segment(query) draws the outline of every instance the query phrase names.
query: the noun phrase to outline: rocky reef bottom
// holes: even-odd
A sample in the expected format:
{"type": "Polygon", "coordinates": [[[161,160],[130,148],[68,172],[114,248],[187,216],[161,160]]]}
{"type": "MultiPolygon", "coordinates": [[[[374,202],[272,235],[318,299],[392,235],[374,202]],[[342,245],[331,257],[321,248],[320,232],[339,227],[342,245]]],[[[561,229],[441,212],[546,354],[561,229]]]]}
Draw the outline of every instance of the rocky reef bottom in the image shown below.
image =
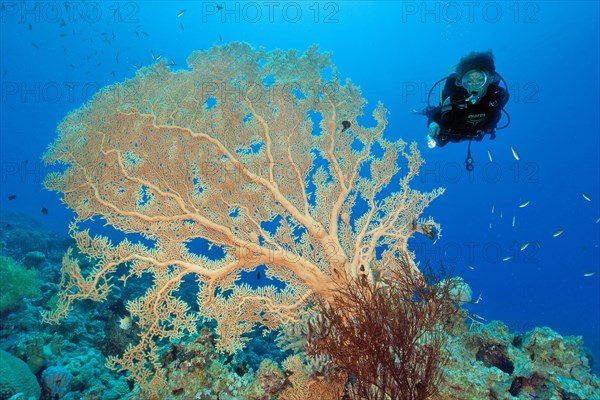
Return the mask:
{"type": "Polygon", "coordinates": [[[508,327],[500,321],[493,321],[487,324],[467,324],[460,320],[455,323],[447,344],[450,357],[444,368],[444,383],[439,389],[439,395],[433,399],[467,399],[514,400],[519,399],[600,400],[600,380],[591,371],[593,359],[590,353],[584,346],[582,338],[577,336],[563,337],[548,327],[538,327],[526,333],[510,333],[508,327]]]}

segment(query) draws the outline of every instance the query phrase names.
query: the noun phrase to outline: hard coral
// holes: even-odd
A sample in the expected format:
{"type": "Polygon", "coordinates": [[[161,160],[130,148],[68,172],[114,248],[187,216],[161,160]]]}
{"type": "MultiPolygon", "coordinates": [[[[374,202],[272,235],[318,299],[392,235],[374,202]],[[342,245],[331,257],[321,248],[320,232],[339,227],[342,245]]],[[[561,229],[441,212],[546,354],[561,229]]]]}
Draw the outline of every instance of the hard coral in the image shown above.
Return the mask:
{"type": "Polygon", "coordinates": [[[26,364],[18,358],[0,349],[0,398],[4,399],[8,399],[17,394],[22,393],[26,399],[34,398],[39,399],[41,392],[40,387],[35,377],[26,364]]]}
{"type": "Polygon", "coordinates": [[[73,379],[73,375],[65,368],[58,366],[52,366],[44,370],[41,377],[43,391],[45,395],[52,399],[57,400],[62,398],[70,391],[71,383],[73,379]]]}
{"type": "Polygon", "coordinates": [[[267,400],[275,398],[284,388],[288,383],[287,378],[282,370],[276,363],[269,359],[265,359],[261,363],[257,372],[256,373],[254,383],[250,389],[249,398],[253,400],[267,400]]]}

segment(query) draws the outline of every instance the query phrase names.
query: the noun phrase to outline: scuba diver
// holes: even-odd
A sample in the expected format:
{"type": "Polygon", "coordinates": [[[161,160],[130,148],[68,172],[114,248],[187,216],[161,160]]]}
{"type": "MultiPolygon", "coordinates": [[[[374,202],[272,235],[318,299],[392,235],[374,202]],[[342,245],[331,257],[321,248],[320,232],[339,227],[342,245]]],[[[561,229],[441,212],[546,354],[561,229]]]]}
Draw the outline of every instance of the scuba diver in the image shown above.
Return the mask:
{"type": "Polygon", "coordinates": [[[504,129],[510,122],[510,117],[503,109],[509,98],[506,82],[495,70],[493,54],[489,52],[473,52],[461,58],[456,67],[456,72],[451,74],[435,83],[428,96],[428,107],[421,111],[414,111],[415,114],[428,116],[428,129],[427,142],[429,148],[442,147],[451,142],[469,141],[468,153],[466,161],[466,170],[473,171],[473,161],[470,151],[471,140],[480,141],[489,133],[491,141],[495,138],[497,129],[504,129]],[[430,97],[433,90],[441,81],[445,81],[439,106],[435,107],[430,105],[430,97]],[[496,128],[503,110],[509,120],[506,125],[496,128]],[[499,85],[500,80],[504,83],[504,88],[499,85]]]}

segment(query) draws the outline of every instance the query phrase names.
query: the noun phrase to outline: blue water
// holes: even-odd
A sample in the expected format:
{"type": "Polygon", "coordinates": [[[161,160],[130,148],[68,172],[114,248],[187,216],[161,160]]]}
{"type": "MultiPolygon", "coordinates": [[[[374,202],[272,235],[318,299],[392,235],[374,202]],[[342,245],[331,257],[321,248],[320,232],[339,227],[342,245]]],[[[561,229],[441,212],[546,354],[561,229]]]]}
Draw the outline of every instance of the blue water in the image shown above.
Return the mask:
{"type": "Polygon", "coordinates": [[[535,326],[549,326],[564,335],[582,335],[596,359],[600,359],[600,341],[599,158],[599,6],[597,2],[356,2],[226,2],[224,12],[216,11],[217,2],[70,2],[77,11],[68,14],[62,2],[2,2],[1,35],[1,154],[2,166],[0,207],[5,210],[17,211],[40,219],[46,228],[65,233],[72,215],[54,194],[42,188],[43,169],[39,158],[56,134],[55,125],[70,111],[84,104],[98,88],[133,76],[136,69],[162,54],[182,69],[190,52],[230,41],[246,41],[257,47],[306,50],[309,45],[318,42],[322,51],[331,51],[341,75],[359,84],[369,102],[368,113],[381,100],[390,112],[387,138],[418,142],[427,164],[414,186],[425,188],[444,187],[448,190],[426,212],[443,225],[443,238],[433,246],[419,237],[411,244],[420,262],[442,263],[464,277],[482,300],[469,309],[488,320],[501,319],[513,330],[527,330],[535,326]],[[425,118],[411,115],[409,110],[425,106],[428,90],[468,51],[493,50],[498,72],[506,79],[511,97],[506,108],[513,122],[494,139],[472,144],[472,150],[477,166],[471,175],[464,170],[466,144],[450,144],[439,150],[425,147],[425,118]],[[533,243],[522,252],[518,248],[527,241],[533,243]],[[511,146],[520,154],[519,162],[513,157],[511,146]],[[564,229],[563,235],[552,237],[557,229],[564,229]],[[16,201],[7,200],[9,194],[18,194],[16,201]],[[42,216],[41,206],[50,211],[42,216]],[[494,162],[489,162],[488,149],[494,162]]]}

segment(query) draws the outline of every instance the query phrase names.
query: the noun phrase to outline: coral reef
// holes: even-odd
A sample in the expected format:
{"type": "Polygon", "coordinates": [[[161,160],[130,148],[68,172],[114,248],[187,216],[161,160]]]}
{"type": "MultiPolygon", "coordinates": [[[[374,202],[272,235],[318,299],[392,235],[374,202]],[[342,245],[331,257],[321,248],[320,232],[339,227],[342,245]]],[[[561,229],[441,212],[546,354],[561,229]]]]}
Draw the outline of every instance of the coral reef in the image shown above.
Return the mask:
{"type": "Polygon", "coordinates": [[[12,258],[25,264],[25,258],[29,252],[31,257],[38,259],[43,255],[45,259],[52,262],[59,261],[66,248],[73,241],[66,235],[61,235],[44,229],[39,221],[25,215],[14,212],[7,211],[3,209],[0,212],[0,221],[2,224],[2,229],[0,229],[0,252],[4,255],[12,258]]]}
{"type": "Polygon", "coordinates": [[[53,335],[43,332],[38,331],[33,334],[24,334],[20,335],[20,339],[16,347],[16,354],[27,363],[32,372],[36,374],[47,365],[48,361],[60,353],[63,342],[63,338],[59,335],[53,335]]]}
{"type": "Polygon", "coordinates": [[[45,261],[46,257],[45,253],[38,251],[31,251],[27,253],[26,253],[24,258],[22,262],[26,267],[31,268],[36,268],[36,269],[45,261]]]}
{"type": "Polygon", "coordinates": [[[254,379],[254,381],[248,392],[248,397],[254,400],[268,400],[273,398],[280,394],[288,383],[287,376],[277,363],[269,359],[264,359],[261,363],[254,379]]]}
{"type": "Polygon", "coordinates": [[[581,337],[563,337],[548,328],[536,328],[526,333],[510,333],[508,327],[500,321],[494,321],[485,325],[475,323],[469,327],[464,320],[466,313],[462,312],[463,316],[455,321],[455,330],[449,335],[447,344],[451,357],[443,367],[446,379],[440,386],[440,393],[436,399],[533,399],[556,399],[587,400],[600,399],[600,379],[591,372],[591,357],[583,346],[581,337]]]}

